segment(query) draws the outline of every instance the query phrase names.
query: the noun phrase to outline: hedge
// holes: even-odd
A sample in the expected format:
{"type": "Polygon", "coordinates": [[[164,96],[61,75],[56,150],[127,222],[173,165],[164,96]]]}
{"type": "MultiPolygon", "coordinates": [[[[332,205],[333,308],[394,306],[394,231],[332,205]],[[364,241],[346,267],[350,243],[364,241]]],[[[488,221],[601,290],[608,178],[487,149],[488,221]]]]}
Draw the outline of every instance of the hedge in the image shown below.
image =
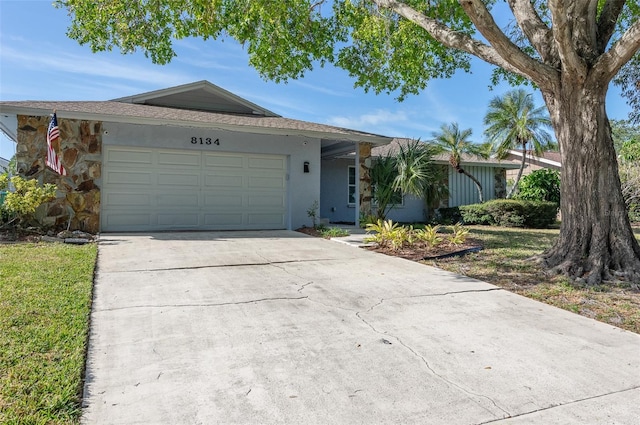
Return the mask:
{"type": "Polygon", "coordinates": [[[474,224],[503,226],[508,227],[546,228],[555,223],[558,210],[557,204],[550,202],[518,200],[497,199],[485,203],[460,206],[459,209],[463,222],[469,225],[474,224]]]}

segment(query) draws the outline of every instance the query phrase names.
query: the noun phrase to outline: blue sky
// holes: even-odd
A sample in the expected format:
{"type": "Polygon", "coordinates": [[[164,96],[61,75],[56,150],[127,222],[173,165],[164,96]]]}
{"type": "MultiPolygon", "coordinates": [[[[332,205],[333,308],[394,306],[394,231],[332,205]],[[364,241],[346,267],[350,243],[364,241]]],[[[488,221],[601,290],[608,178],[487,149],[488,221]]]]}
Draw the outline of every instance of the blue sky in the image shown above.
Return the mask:
{"type": "MultiPolygon", "coordinates": [[[[489,90],[491,68],[479,60],[474,62],[471,74],[459,72],[449,80],[433,80],[424,92],[398,103],[394,95],[366,93],[360,88],[354,88],[354,82],[345,71],[331,67],[317,68],[301,79],[279,84],[262,80],[256,71],[248,65],[248,56],[241,46],[233,40],[203,42],[197,39],[180,40],[174,44],[178,55],[168,66],[153,65],[143,54],[123,55],[116,51],[93,54],[88,46],[82,46],[65,36],[70,20],[65,9],[55,9],[50,0],[0,0],[0,100],[107,100],[202,80],[207,80],[285,117],[341,126],[390,136],[429,139],[442,124],[457,121],[461,127],[473,129],[472,141],[482,142],[483,120],[490,99],[512,88],[505,84],[489,90]]],[[[629,109],[616,87],[611,86],[607,101],[609,118],[626,119],[629,109]]],[[[16,146],[0,134],[0,156],[7,158],[13,155],[16,146]]],[[[542,105],[541,97],[536,93],[537,104],[542,105]]]]}

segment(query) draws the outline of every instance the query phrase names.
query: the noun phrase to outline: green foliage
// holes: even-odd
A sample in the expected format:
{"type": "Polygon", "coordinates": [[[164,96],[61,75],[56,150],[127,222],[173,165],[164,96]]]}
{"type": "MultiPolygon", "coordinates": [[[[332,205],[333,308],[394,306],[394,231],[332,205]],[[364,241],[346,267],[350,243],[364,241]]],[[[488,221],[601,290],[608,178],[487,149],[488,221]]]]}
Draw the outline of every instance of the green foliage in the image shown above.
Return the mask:
{"type": "Polygon", "coordinates": [[[93,277],[97,248],[96,244],[77,246],[56,243],[46,244],[0,244],[0,346],[0,401],[0,424],[79,424],[81,409],[79,395],[82,389],[93,277]]]}
{"type": "Polygon", "coordinates": [[[424,242],[428,245],[432,247],[438,246],[443,241],[442,237],[437,234],[441,230],[439,225],[434,226],[428,225],[423,228],[424,229],[415,230],[415,235],[417,240],[424,242]]]}
{"type": "Polygon", "coordinates": [[[443,152],[449,155],[449,162],[456,171],[465,175],[474,181],[478,191],[480,202],[483,202],[483,192],[481,183],[472,175],[462,168],[461,163],[463,155],[472,155],[479,156],[484,158],[488,157],[489,149],[487,145],[479,145],[468,140],[472,133],[471,129],[461,130],[456,122],[449,124],[443,124],[439,132],[434,132],[432,143],[443,152]]]}
{"type": "MultiPolygon", "coordinates": [[[[524,152],[531,149],[538,155],[551,148],[554,144],[551,134],[546,130],[551,128],[551,122],[545,106],[536,108],[531,94],[522,89],[508,91],[504,96],[497,96],[490,101],[489,109],[483,121],[486,126],[485,135],[492,144],[498,158],[503,159],[507,157],[510,149],[520,149],[524,152]]],[[[525,156],[523,156],[520,169],[514,185],[506,198],[511,198],[517,189],[519,180],[525,165],[525,156]]]]}
{"type": "Polygon", "coordinates": [[[377,220],[377,222],[369,224],[366,227],[367,232],[372,234],[363,240],[366,242],[373,242],[382,247],[389,248],[393,250],[397,250],[409,243],[413,240],[413,229],[402,226],[390,220],[385,221],[381,220],[377,220]]]}
{"type": "Polygon", "coordinates": [[[469,230],[463,227],[461,223],[456,223],[452,228],[452,233],[447,236],[447,240],[453,245],[459,245],[463,244],[466,240],[469,230]]]}
{"type": "Polygon", "coordinates": [[[376,224],[379,219],[374,215],[366,215],[361,212],[359,218],[360,227],[365,229],[368,224],[376,224]]]}
{"type": "Polygon", "coordinates": [[[474,224],[495,225],[509,227],[545,228],[555,223],[558,205],[552,202],[529,201],[523,200],[509,200],[499,199],[480,204],[461,206],[460,210],[464,223],[469,225],[474,224]]]}
{"type": "Polygon", "coordinates": [[[543,169],[534,171],[521,179],[519,183],[519,188],[515,199],[535,201],[544,201],[553,202],[559,205],[560,201],[560,174],[557,170],[543,169]]]}
{"type": "Polygon", "coordinates": [[[8,214],[24,220],[33,214],[40,205],[55,198],[56,190],[56,186],[52,184],[45,184],[40,187],[35,179],[27,180],[19,176],[15,176],[10,179],[5,173],[0,176],[0,190],[7,190],[10,181],[13,185],[16,191],[6,193],[4,202],[0,207],[0,209],[8,214]]]}
{"type": "Polygon", "coordinates": [[[394,182],[398,174],[396,157],[389,154],[376,158],[370,170],[370,174],[373,191],[373,197],[376,202],[377,206],[376,214],[378,219],[384,220],[388,211],[394,206],[393,202],[396,196],[397,192],[394,187],[394,182]]]}
{"type": "Polygon", "coordinates": [[[322,224],[318,225],[315,228],[323,238],[342,237],[350,235],[349,231],[338,227],[328,227],[322,224]]]}
{"type": "Polygon", "coordinates": [[[458,211],[460,212],[461,219],[467,224],[490,225],[495,224],[495,220],[488,210],[485,203],[475,204],[467,205],[459,207],[458,211]]]}
{"type": "MultiPolygon", "coordinates": [[[[367,225],[367,231],[371,235],[364,239],[365,242],[372,242],[380,247],[390,249],[395,251],[407,247],[411,248],[418,244],[425,244],[429,247],[436,247],[445,242],[445,238],[439,235],[440,226],[432,226],[428,225],[421,229],[414,229],[413,226],[401,226],[391,220],[384,221],[379,220],[374,224],[367,225]]],[[[469,230],[463,227],[459,223],[451,227],[451,232],[446,238],[446,242],[451,245],[458,245],[463,244],[466,240],[469,230]]]]}
{"type": "Polygon", "coordinates": [[[460,207],[446,207],[438,208],[437,212],[438,214],[437,218],[437,222],[444,224],[454,224],[462,220],[462,216],[460,211],[460,207]]]}
{"type": "Polygon", "coordinates": [[[317,200],[315,200],[307,210],[307,214],[312,220],[312,224],[315,229],[317,226],[317,222],[318,214],[319,204],[317,200]]]}

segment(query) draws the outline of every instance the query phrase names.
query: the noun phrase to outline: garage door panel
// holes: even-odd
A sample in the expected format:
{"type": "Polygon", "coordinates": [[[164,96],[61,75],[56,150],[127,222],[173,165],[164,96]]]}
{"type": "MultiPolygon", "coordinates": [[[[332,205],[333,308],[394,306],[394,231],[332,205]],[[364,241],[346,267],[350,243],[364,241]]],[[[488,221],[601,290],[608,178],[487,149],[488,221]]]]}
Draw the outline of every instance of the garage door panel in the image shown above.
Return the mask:
{"type": "Polygon", "coordinates": [[[195,187],[199,187],[200,183],[200,174],[174,173],[158,173],[158,186],[180,186],[195,187]]]}
{"type": "Polygon", "coordinates": [[[241,194],[224,192],[208,192],[204,194],[204,207],[214,207],[221,208],[222,205],[226,208],[238,208],[243,206],[243,197],[241,194]]]}
{"type": "Polygon", "coordinates": [[[251,189],[259,188],[272,189],[284,189],[286,184],[284,176],[277,177],[259,176],[248,176],[248,183],[247,187],[251,189]]]}
{"type": "Polygon", "coordinates": [[[229,213],[204,213],[204,224],[207,226],[238,226],[235,228],[241,228],[244,224],[243,216],[241,214],[229,213]]]}
{"type": "Polygon", "coordinates": [[[201,162],[201,157],[200,153],[182,153],[162,152],[158,152],[158,164],[174,168],[178,168],[191,167],[195,168],[199,170],[201,162]]]}
{"type": "Polygon", "coordinates": [[[121,163],[129,164],[133,163],[138,164],[146,164],[151,165],[153,162],[153,152],[146,150],[148,151],[125,149],[111,148],[107,151],[106,160],[107,163],[121,163]]]}
{"type": "Polygon", "coordinates": [[[243,188],[244,184],[244,177],[242,174],[236,175],[225,175],[218,173],[214,174],[208,174],[205,176],[205,180],[204,187],[228,188],[232,188],[237,189],[243,188]]]}
{"type": "Polygon", "coordinates": [[[124,207],[129,206],[138,207],[142,206],[147,207],[151,205],[151,196],[147,193],[125,193],[111,192],[103,196],[103,202],[111,206],[118,207],[124,207]]]}
{"type": "Polygon", "coordinates": [[[284,225],[283,219],[283,215],[280,213],[248,213],[248,224],[251,225],[268,226],[272,226],[276,227],[284,225]]]}
{"type": "Polygon", "coordinates": [[[138,213],[127,211],[119,211],[115,210],[106,214],[106,222],[107,228],[116,228],[124,230],[128,230],[134,228],[142,228],[150,226],[151,222],[151,214],[142,212],[138,213]]]}
{"type": "Polygon", "coordinates": [[[282,158],[255,157],[248,157],[248,168],[253,169],[279,170],[286,170],[286,161],[282,158]]]}
{"type": "Polygon", "coordinates": [[[159,226],[182,227],[197,227],[199,223],[199,215],[196,213],[189,214],[181,213],[158,213],[157,216],[157,223],[159,226]]]}
{"type": "Polygon", "coordinates": [[[159,207],[170,207],[182,209],[187,208],[199,208],[199,195],[196,191],[192,193],[161,193],[156,195],[157,205],[159,207]]]}
{"type": "Polygon", "coordinates": [[[286,206],[284,194],[273,193],[275,194],[247,194],[247,206],[251,208],[256,207],[279,207],[283,208],[286,206]]]}
{"type": "Polygon", "coordinates": [[[240,155],[220,154],[218,155],[208,154],[204,153],[204,159],[205,167],[216,168],[244,168],[244,158],[240,155]]]}
{"type": "Polygon", "coordinates": [[[102,203],[102,231],[144,231],[182,229],[285,229],[287,208],[286,189],[287,160],[284,156],[193,151],[185,152],[165,149],[112,147],[107,145],[105,152],[102,203]]]}
{"type": "Polygon", "coordinates": [[[106,177],[105,179],[107,184],[117,185],[118,184],[125,185],[129,187],[133,185],[140,185],[149,186],[152,182],[152,173],[150,172],[129,171],[121,170],[110,170],[106,173],[106,177]]]}

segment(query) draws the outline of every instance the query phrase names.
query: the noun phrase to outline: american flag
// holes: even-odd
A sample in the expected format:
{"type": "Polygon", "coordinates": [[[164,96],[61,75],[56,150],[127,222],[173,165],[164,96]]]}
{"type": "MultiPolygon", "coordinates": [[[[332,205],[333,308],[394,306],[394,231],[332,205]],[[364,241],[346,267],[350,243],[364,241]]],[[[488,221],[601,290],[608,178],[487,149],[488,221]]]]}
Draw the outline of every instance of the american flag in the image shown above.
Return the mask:
{"type": "Polygon", "coordinates": [[[48,128],[47,135],[47,156],[46,165],[48,166],[59,174],[64,176],[68,175],[65,169],[62,165],[51,143],[60,137],[60,133],[57,121],[56,113],[54,112],[48,128]]]}

